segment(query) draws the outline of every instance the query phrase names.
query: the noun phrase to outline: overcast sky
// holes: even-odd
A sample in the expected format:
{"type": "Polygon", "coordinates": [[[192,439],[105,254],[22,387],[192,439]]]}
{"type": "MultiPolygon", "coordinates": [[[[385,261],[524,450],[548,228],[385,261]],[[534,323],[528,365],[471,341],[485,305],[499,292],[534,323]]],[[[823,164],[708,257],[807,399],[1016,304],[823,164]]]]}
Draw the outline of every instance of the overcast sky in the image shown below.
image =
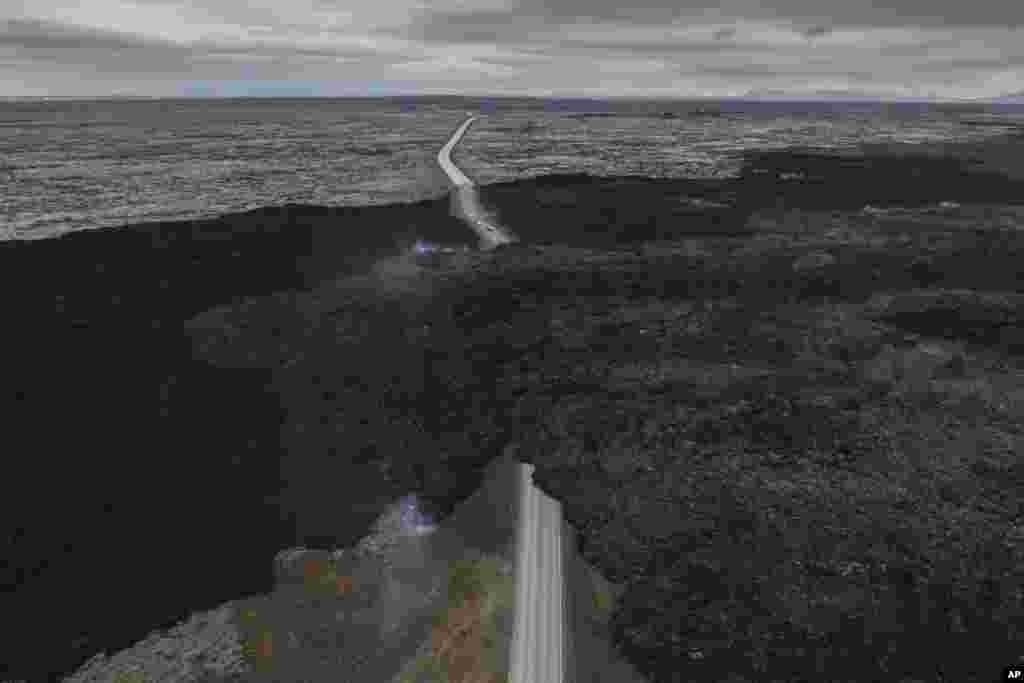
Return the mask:
{"type": "Polygon", "coordinates": [[[853,90],[895,95],[983,97],[1024,90],[1024,0],[615,0],[182,0],[4,0],[0,5],[0,96],[197,95],[292,95],[475,94],[670,97],[730,96],[768,90],[853,90]]]}

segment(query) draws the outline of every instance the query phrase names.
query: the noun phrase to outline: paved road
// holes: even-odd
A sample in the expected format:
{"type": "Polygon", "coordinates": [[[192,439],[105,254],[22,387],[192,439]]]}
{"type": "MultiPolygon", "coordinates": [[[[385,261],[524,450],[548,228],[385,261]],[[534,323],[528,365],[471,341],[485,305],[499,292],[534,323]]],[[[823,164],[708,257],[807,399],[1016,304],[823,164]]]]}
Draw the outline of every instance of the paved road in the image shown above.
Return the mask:
{"type": "Polygon", "coordinates": [[[471,115],[459,127],[438,154],[438,162],[456,188],[455,197],[459,204],[460,211],[465,220],[480,236],[483,249],[491,249],[500,244],[509,243],[513,241],[507,233],[487,219],[486,213],[480,204],[474,183],[451,161],[451,153],[473,122],[480,117],[471,115]]]}
{"type": "Polygon", "coordinates": [[[533,465],[520,464],[520,506],[517,539],[515,623],[510,664],[510,683],[564,683],[566,668],[566,615],[564,526],[560,504],[535,487],[532,482],[533,465]]]}
{"type": "Polygon", "coordinates": [[[460,142],[462,138],[470,126],[478,117],[474,116],[469,116],[459,127],[438,154],[438,161],[442,168],[449,177],[453,184],[457,186],[469,186],[473,185],[472,181],[455,166],[451,159],[451,153],[456,145],[460,142]]]}
{"type": "MultiPolygon", "coordinates": [[[[565,683],[567,666],[566,653],[567,648],[565,567],[566,535],[560,504],[535,487],[532,482],[533,465],[519,464],[519,504],[518,527],[516,534],[516,582],[515,623],[510,661],[510,683],[565,683]]],[[[485,249],[513,241],[506,233],[486,220],[471,180],[452,163],[450,155],[469,127],[478,117],[470,116],[457,130],[438,154],[438,162],[455,186],[463,215],[480,236],[485,249]]]]}

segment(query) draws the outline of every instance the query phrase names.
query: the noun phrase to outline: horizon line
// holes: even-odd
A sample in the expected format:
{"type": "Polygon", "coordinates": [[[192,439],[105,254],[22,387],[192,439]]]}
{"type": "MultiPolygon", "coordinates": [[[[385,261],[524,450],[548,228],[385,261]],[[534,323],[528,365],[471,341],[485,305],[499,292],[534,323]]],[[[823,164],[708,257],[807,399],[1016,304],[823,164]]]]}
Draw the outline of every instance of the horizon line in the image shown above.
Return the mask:
{"type": "Polygon", "coordinates": [[[904,96],[840,95],[825,96],[800,93],[759,96],[755,94],[731,95],[682,95],[678,96],[660,95],[540,95],[497,93],[479,94],[451,93],[390,93],[386,94],[306,95],[262,95],[258,94],[246,95],[28,95],[0,96],[0,102],[11,101],[66,100],[88,101],[101,100],[217,100],[240,99],[374,99],[407,98],[514,99],[555,100],[581,100],[678,101],[723,100],[759,102],[796,102],[907,103],[924,102],[929,103],[1002,104],[991,100],[1017,95],[1013,93],[977,98],[966,98],[930,96],[904,96]]]}

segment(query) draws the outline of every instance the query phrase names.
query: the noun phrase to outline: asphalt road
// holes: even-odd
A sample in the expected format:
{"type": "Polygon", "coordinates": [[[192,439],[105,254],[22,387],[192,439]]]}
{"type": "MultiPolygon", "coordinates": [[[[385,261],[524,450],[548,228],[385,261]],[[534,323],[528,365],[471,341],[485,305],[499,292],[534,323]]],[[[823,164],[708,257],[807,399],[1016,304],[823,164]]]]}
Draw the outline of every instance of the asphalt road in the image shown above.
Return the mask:
{"type": "Polygon", "coordinates": [[[452,161],[450,156],[455,147],[460,141],[470,126],[479,117],[471,116],[462,123],[449,140],[443,147],[438,154],[438,161],[442,168],[449,177],[452,183],[457,186],[469,186],[473,185],[472,181],[459,169],[455,165],[452,161]]]}
{"type": "Polygon", "coordinates": [[[564,683],[566,669],[566,614],[564,532],[561,505],[534,486],[532,482],[533,465],[520,464],[520,498],[519,527],[517,532],[515,621],[510,662],[510,683],[564,683]]]}
{"type": "MultiPolygon", "coordinates": [[[[510,662],[510,683],[565,683],[567,637],[566,620],[565,565],[566,535],[560,504],[535,487],[532,482],[533,465],[519,464],[519,511],[516,538],[516,576],[515,621],[510,662]]],[[[451,152],[477,117],[471,115],[460,126],[438,154],[438,162],[455,186],[463,215],[480,237],[485,249],[513,241],[501,229],[485,220],[471,180],[451,162],[451,152]]]]}
{"type": "Polygon", "coordinates": [[[512,242],[511,237],[499,227],[487,220],[485,212],[479,202],[474,183],[451,161],[451,153],[473,122],[480,117],[470,116],[459,127],[438,154],[438,163],[456,188],[456,196],[463,218],[479,234],[483,249],[491,249],[498,245],[512,242]]]}

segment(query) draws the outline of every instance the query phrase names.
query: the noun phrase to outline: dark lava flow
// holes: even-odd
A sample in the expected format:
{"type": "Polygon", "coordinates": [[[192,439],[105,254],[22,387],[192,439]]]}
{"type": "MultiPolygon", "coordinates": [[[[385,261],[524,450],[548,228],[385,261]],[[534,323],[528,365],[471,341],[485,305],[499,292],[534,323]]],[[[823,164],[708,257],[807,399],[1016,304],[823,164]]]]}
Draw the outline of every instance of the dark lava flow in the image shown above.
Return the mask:
{"type": "MultiPolygon", "coordinates": [[[[351,208],[287,205],[199,221],[146,224],[79,232],[48,240],[0,243],[0,284],[7,293],[2,402],[8,471],[3,483],[5,554],[3,612],[15,626],[5,642],[2,678],[42,680],[69,673],[98,651],[116,652],[198,610],[272,588],[271,557],[284,547],[345,545],[361,537],[386,503],[404,493],[395,484],[356,476],[347,491],[344,460],[322,471],[325,520],[307,525],[282,495],[282,464],[291,448],[282,431],[288,408],[270,369],[219,369],[195,359],[182,323],[201,311],[245,297],[309,289],[321,282],[360,270],[404,241],[472,242],[472,235],[452,214],[448,198],[405,205],[351,208]]],[[[523,242],[613,247],[693,235],[747,235],[749,214],[761,208],[858,209],[864,206],[923,206],[940,202],[1023,203],[1024,183],[970,169],[962,162],[921,157],[854,159],[794,153],[751,154],[740,178],[716,181],[556,176],[480,187],[482,199],[523,242]],[[699,199],[720,205],[702,208],[680,198],[699,199]]],[[[453,499],[466,495],[466,481],[437,485],[453,499]]],[[[420,464],[406,478],[426,482],[434,475],[420,464]]]]}

